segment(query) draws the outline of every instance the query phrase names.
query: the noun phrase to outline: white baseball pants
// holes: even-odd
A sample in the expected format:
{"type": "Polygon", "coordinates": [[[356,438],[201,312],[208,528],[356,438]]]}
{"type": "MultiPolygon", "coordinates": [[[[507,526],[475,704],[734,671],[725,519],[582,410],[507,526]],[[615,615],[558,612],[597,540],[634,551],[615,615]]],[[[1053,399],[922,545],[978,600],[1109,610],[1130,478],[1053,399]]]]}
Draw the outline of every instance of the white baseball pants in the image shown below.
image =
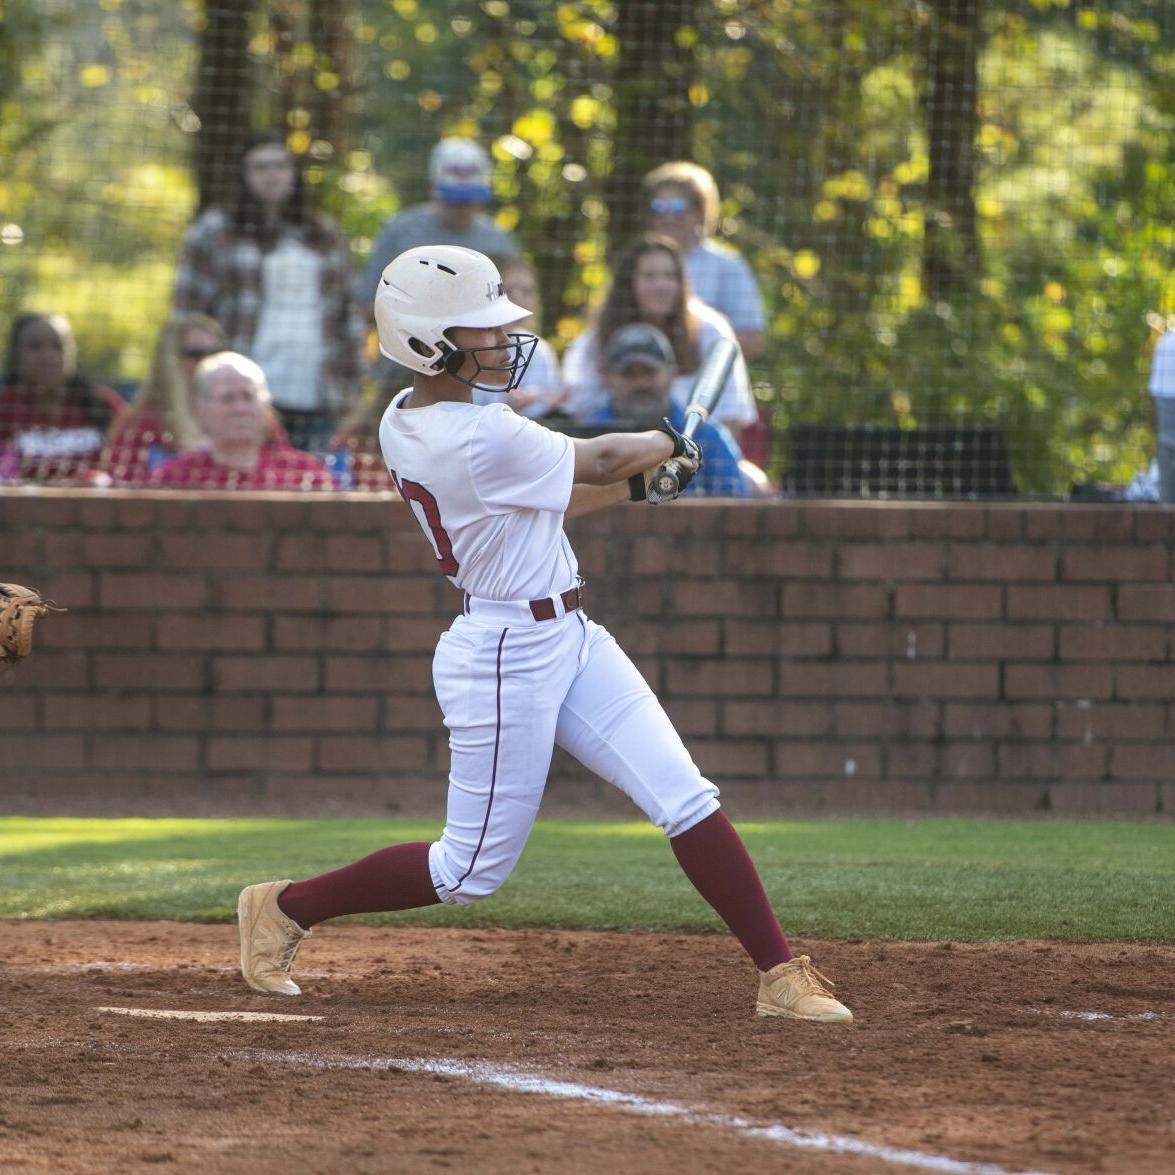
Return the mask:
{"type": "Polygon", "coordinates": [[[520,856],[538,811],[556,742],[604,780],[621,789],[669,838],[681,834],[718,809],[718,789],[701,775],[655,695],[611,635],[577,610],[565,614],[557,600],[557,619],[536,622],[526,604],[474,600],[439,641],[433,663],[435,690],[450,734],[451,766],[445,830],[428,854],[431,877],[442,902],[463,906],[490,895],[505,881],[520,856]]]}

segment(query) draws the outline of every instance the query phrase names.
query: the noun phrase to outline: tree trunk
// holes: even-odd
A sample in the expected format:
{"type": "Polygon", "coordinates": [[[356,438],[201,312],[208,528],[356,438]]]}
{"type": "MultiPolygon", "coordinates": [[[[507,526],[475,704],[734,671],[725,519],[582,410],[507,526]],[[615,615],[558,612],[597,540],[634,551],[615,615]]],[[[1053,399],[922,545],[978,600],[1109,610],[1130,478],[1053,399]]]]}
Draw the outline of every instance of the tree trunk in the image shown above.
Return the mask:
{"type": "Polygon", "coordinates": [[[698,28],[699,0],[661,0],[657,3],[626,3],[618,5],[616,33],[620,48],[615,84],[616,129],[613,142],[613,165],[604,193],[609,211],[609,249],[613,256],[642,228],[643,212],[640,203],[640,186],[644,173],[670,159],[691,159],[693,112],[688,90],[697,73],[694,51],[677,44],[676,33],[685,26],[698,28]]]}
{"type": "Polygon", "coordinates": [[[335,161],[343,161],[353,145],[353,131],[355,107],[354,52],[354,0],[313,0],[310,6],[309,23],[310,40],[317,50],[320,66],[338,77],[336,86],[329,90],[313,88],[312,125],[314,137],[331,144],[335,161]]]}
{"type": "Polygon", "coordinates": [[[206,22],[200,36],[199,66],[191,105],[200,122],[195,145],[195,168],[199,197],[199,211],[228,198],[237,166],[241,146],[249,130],[253,70],[248,55],[250,25],[258,0],[239,0],[230,6],[210,0],[204,5],[206,22]]]}
{"type": "Polygon", "coordinates": [[[932,0],[933,15],[926,32],[925,49],[926,83],[925,96],[929,157],[922,270],[924,293],[931,302],[948,301],[972,289],[978,276],[980,259],[975,206],[976,157],[975,144],[978,125],[978,60],[981,48],[981,13],[983,0],[932,0]]]}

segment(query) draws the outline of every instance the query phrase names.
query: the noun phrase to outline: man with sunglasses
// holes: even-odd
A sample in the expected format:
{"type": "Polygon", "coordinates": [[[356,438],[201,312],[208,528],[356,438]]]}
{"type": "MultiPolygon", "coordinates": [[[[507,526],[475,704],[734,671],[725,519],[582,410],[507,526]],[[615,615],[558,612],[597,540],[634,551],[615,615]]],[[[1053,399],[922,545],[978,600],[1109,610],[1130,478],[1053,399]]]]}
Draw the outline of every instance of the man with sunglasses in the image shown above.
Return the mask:
{"type": "Polygon", "coordinates": [[[719,198],[715,179],[706,169],[687,161],[672,161],[653,169],[643,180],[648,230],[670,237],[680,246],[694,296],[726,316],[735,332],[745,359],[751,361],[763,353],[765,317],[761,294],[750,266],[736,251],[712,238],[718,224],[719,198]]]}

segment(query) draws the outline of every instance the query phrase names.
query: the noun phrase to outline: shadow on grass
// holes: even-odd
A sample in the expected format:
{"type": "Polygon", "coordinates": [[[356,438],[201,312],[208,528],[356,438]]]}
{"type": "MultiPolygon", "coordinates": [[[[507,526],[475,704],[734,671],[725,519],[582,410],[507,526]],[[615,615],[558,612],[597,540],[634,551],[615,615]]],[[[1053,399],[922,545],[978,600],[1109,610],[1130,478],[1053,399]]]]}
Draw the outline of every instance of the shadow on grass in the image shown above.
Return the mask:
{"type": "MultiPolygon", "coordinates": [[[[744,824],[743,834],[785,928],[795,935],[972,941],[1026,938],[1167,942],[1175,938],[1175,828],[1152,823],[929,821],[826,821],[744,824]]],[[[312,876],[395,842],[436,839],[440,822],[364,820],[289,821],[269,820],[48,820],[0,817],[0,917],[231,920],[240,887],[260,879],[312,876]]],[[[699,932],[722,932],[722,926],[685,880],[658,830],[636,822],[539,821],[515,874],[492,900],[467,908],[440,907],[361,919],[398,924],[699,932]]]]}

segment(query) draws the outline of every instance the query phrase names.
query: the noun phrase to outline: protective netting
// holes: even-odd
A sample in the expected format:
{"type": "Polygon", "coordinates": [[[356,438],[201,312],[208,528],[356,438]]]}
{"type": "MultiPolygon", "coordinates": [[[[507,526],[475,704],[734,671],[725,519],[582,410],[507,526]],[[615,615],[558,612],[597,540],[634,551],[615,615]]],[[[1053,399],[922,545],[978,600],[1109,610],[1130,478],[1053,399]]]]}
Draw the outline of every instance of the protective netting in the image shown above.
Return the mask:
{"type": "MultiPolygon", "coordinates": [[[[141,483],[177,452],[201,452],[204,418],[166,401],[186,361],[225,345],[254,355],[265,369],[277,408],[262,425],[265,446],[283,433],[328,461],[338,482],[387,487],[373,435],[394,376],[373,351],[369,302],[383,244],[406,240],[386,222],[436,193],[429,155],[443,137],[470,138],[490,154],[487,242],[529,259],[554,384],[536,388],[529,413],[572,431],[601,418],[592,397],[560,399],[558,366],[608,294],[618,261],[642,230],[685,231],[673,218],[691,214],[716,245],[686,267],[705,298],[724,312],[745,344],[754,403],[731,423],[744,449],[785,493],[960,497],[1108,492],[1149,469],[1159,447],[1148,381],[1154,345],[1175,309],[1175,6],[1168,0],[908,0],[659,0],[655,3],[371,0],[99,0],[7,0],[0,40],[0,327],[31,311],[66,316],[86,386],[56,434],[31,436],[36,404],[10,394],[0,416],[0,479],[71,477],[84,470],[141,483]],[[306,187],[295,249],[240,206],[241,161],[251,133],[274,128],[306,187]],[[667,161],[695,162],[717,181],[717,203],[697,202],[681,176],[650,188],[648,173],[667,161]],[[155,346],[172,310],[209,315],[205,337],[155,346]],[[113,423],[129,419],[119,396],[149,411],[112,447],[113,423]],[[259,242],[255,257],[229,263],[243,223],[259,242]],[[750,289],[723,263],[732,248],[750,264],[750,289]]],[[[284,462],[253,477],[259,485],[319,485],[318,473],[284,462]]],[[[477,161],[452,157],[443,180],[477,186],[477,161]]]]}

